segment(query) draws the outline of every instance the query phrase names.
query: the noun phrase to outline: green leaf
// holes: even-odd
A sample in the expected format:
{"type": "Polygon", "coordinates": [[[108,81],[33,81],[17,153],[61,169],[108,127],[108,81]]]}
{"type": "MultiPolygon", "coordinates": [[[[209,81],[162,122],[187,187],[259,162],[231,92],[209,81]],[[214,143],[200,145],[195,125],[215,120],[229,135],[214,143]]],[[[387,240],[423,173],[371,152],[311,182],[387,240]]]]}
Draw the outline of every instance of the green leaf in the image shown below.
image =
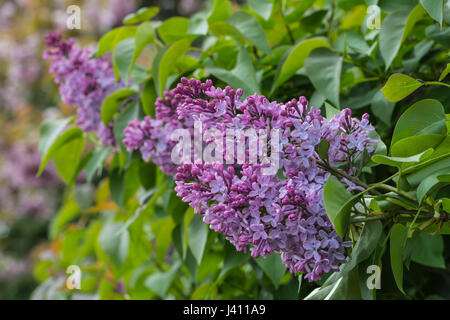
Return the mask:
{"type": "Polygon", "coordinates": [[[182,17],[173,17],[164,21],[157,29],[159,35],[164,42],[164,43],[169,44],[184,39],[188,39],[191,41],[196,38],[196,35],[188,35],[188,29],[190,24],[189,19],[182,17]]]}
{"type": "Polygon", "coordinates": [[[49,149],[56,140],[60,134],[69,123],[73,121],[73,117],[59,120],[55,119],[50,119],[43,122],[40,127],[39,147],[39,151],[42,157],[47,153],[49,149]]]}
{"type": "Polygon", "coordinates": [[[446,168],[450,166],[450,154],[446,154],[433,159],[433,155],[430,160],[425,161],[424,165],[418,165],[417,169],[406,177],[409,184],[413,187],[418,186],[425,178],[442,169],[446,168]]]}
{"type": "Polygon", "coordinates": [[[443,17],[444,7],[444,0],[420,0],[420,2],[425,9],[432,18],[439,23],[442,28],[443,17]]]}
{"type": "Polygon", "coordinates": [[[383,164],[396,167],[402,167],[402,165],[406,164],[417,163],[422,161],[430,157],[434,150],[430,148],[425,151],[419,154],[414,155],[409,157],[390,157],[382,155],[375,155],[372,157],[372,161],[376,163],[383,164]]]}
{"type": "Polygon", "coordinates": [[[301,20],[301,19],[309,8],[313,5],[315,0],[303,0],[294,7],[294,10],[285,16],[284,19],[287,23],[294,23],[301,20]]]}
{"type": "Polygon", "coordinates": [[[112,148],[108,147],[109,148],[100,148],[95,150],[92,155],[86,166],[86,178],[89,183],[91,182],[93,177],[95,173],[101,170],[104,161],[110,152],[112,148]]]}
{"type": "Polygon", "coordinates": [[[213,285],[209,282],[205,282],[194,291],[191,297],[191,300],[203,300],[208,297],[213,287],[213,285]]]}
{"type": "Polygon", "coordinates": [[[343,276],[339,278],[330,285],[317,288],[310,293],[304,300],[361,300],[362,298],[359,283],[358,269],[354,269],[349,272],[343,276]]]}
{"type": "Polygon", "coordinates": [[[434,44],[435,44],[433,40],[423,40],[416,44],[414,47],[413,51],[409,54],[408,55],[409,58],[405,57],[402,62],[403,65],[405,69],[405,72],[412,72],[415,68],[417,64],[420,61],[429,53],[434,44]]]}
{"type": "Polygon", "coordinates": [[[401,224],[395,224],[392,228],[390,238],[390,251],[391,267],[394,277],[396,283],[399,289],[403,293],[405,293],[403,289],[403,254],[406,244],[408,233],[408,229],[401,224]]]}
{"type": "Polygon", "coordinates": [[[125,204],[135,195],[137,191],[140,187],[139,170],[139,161],[133,161],[130,166],[129,166],[125,172],[124,183],[123,200],[123,204],[125,204]]]}
{"type": "Polygon", "coordinates": [[[382,11],[382,12],[391,13],[395,11],[401,10],[404,9],[413,9],[417,2],[416,0],[398,0],[394,1],[390,0],[377,0],[378,4],[382,11]]]}
{"type": "Polygon", "coordinates": [[[203,221],[203,217],[197,214],[192,220],[189,226],[188,231],[188,243],[191,250],[199,266],[201,262],[206,245],[208,234],[208,229],[207,225],[203,221]]]}
{"type": "Polygon", "coordinates": [[[387,16],[382,25],[379,38],[381,54],[385,62],[385,69],[388,70],[392,63],[392,62],[397,55],[403,42],[412,30],[417,21],[421,19],[425,13],[425,11],[421,5],[417,5],[413,10],[404,10],[396,11],[387,16]]]}
{"type": "Polygon", "coordinates": [[[348,52],[346,53],[353,54],[368,55],[370,51],[370,48],[367,43],[364,39],[360,34],[353,30],[345,30],[338,39],[334,42],[333,47],[341,53],[348,52]]]}
{"type": "Polygon", "coordinates": [[[354,7],[351,8],[349,13],[345,15],[341,25],[340,24],[340,29],[344,29],[359,28],[365,23],[365,20],[367,16],[367,9],[365,5],[364,1],[359,0],[358,3],[355,3],[354,7]]]}
{"type": "Polygon", "coordinates": [[[308,33],[312,33],[312,34],[316,33],[322,24],[325,19],[325,17],[329,14],[329,10],[321,9],[322,10],[317,10],[308,15],[300,20],[300,28],[308,33]]]}
{"type": "Polygon", "coordinates": [[[83,136],[83,131],[77,127],[73,127],[64,132],[64,133],[54,140],[53,144],[49,147],[46,145],[47,152],[42,156],[41,164],[38,171],[37,175],[40,176],[44,170],[49,161],[57,154],[58,150],[62,148],[65,145],[69,143],[74,140],[81,139],[83,136]]]}
{"type": "Polygon", "coordinates": [[[207,20],[210,25],[216,22],[224,21],[228,19],[231,15],[233,11],[232,5],[230,1],[228,0],[214,0],[213,6],[208,16],[207,20]]]}
{"type": "Polygon", "coordinates": [[[403,74],[396,73],[390,76],[386,84],[381,90],[388,101],[393,102],[397,102],[405,98],[424,84],[410,77],[403,74]]]}
{"type": "Polygon", "coordinates": [[[450,27],[442,27],[442,28],[438,25],[432,25],[426,28],[425,32],[427,37],[430,38],[436,42],[448,48],[450,47],[450,27]]]}
{"type": "Polygon", "coordinates": [[[173,280],[177,272],[180,267],[180,263],[176,262],[168,272],[162,273],[158,273],[150,275],[144,282],[145,286],[157,294],[162,298],[166,297],[167,292],[170,287],[173,280]]]}
{"type": "Polygon", "coordinates": [[[158,94],[162,96],[167,84],[167,80],[169,76],[173,71],[174,66],[175,62],[179,57],[184,55],[188,51],[190,47],[190,40],[186,39],[182,39],[173,43],[168,47],[161,51],[155,59],[153,65],[153,74],[155,83],[155,87],[158,94]]]}
{"type": "Polygon", "coordinates": [[[169,247],[172,241],[172,233],[175,227],[174,221],[169,217],[160,220],[157,222],[161,222],[161,226],[159,227],[157,231],[155,229],[156,237],[156,255],[158,263],[163,263],[169,247]]]}
{"type": "Polygon", "coordinates": [[[397,141],[411,136],[425,134],[443,134],[446,132],[445,115],[443,106],[439,101],[431,99],[427,99],[419,101],[405,111],[399,119],[394,130],[391,145],[392,147],[397,141]]]}
{"type": "Polygon", "coordinates": [[[311,293],[315,300],[319,295],[324,297],[329,294],[330,290],[336,282],[344,278],[364,261],[367,261],[376,247],[379,239],[382,234],[382,225],[380,221],[369,221],[364,224],[364,227],[360,237],[355,245],[347,262],[341,267],[340,271],[334,273],[328,278],[314,295],[311,293]]]}
{"type": "Polygon", "coordinates": [[[280,45],[272,49],[272,53],[270,56],[266,56],[262,58],[259,62],[261,65],[278,65],[278,64],[281,59],[291,47],[290,45],[280,45]]]}
{"type": "Polygon", "coordinates": [[[229,24],[233,26],[237,29],[247,38],[259,49],[265,54],[270,55],[271,51],[269,46],[268,41],[263,29],[259,23],[253,16],[248,13],[244,11],[237,11],[227,20],[229,24]]]}
{"type": "Polygon", "coordinates": [[[439,81],[443,81],[450,72],[450,63],[448,64],[447,65],[445,69],[440,76],[439,81]]]}
{"type": "Polygon", "coordinates": [[[133,57],[131,63],[129,70],[128,76],[129,76],[138,58],[143,50],[146,46],[154,41],[155,36],[155,32],[153,27],[151,23],[147,22],[143,22],[138,28],[136,33],[134,49],[133,57]]]}
{"type": "Polygon", "coordinates": [[[371,109],[373,114],[384,123],[389,126],[391,125],[391,120],[393,112],[395,107],[395,103],[388,101],[385,97],[382,91],[378,91],[373,97],[371,103],[371,109]]]}
{"type": "Polygon", "coordinates": [[[129,249],[130,245],[130,237],[129,233],[127,229],[123,229],[123,223],[107,223],[103,228],[100,234],[99,239],[99,244],[101,248],[109,257],[114,264],[119,267],[123,264],[128,256],[129,249]]]}
{"type": "Polygon", "coordinates": [[[407,157],[418,154],[430,148],[436,149],[440,145],[444,139],[444,135],[434,134],[424,134],[426,135],[413,136],[401,139],[394,144],[391,148],[390,152],[392,156],[397,157],[407,157]]]}
{"type": "Polygon", "coordinates": [[[337,233],[343,238],[347,230],[349,224],[350,214],[350,210],[341,210],[342,207],[348,203],[346,202],[352,198],[352,194],[346,190],[345,186],[340,182],[333,176],[330,176],[327,181],[324,187],[323,194],[323,199],[325,208],[328,216],[330,220],[334,226],[337,233]]]}
{"type": "Polygon", "coordinates": [[[106,34],[100,39],[96,53],[96,57],[100,57],[108,52],[112,52],[115,48],[118,43],[125,39],[134,37],[137,31],[137,26],[123,26],[125,27],[120,27],[112,30],[106,34]]]}
{"type": "Polygon", "coordinates": [[[223,69],[215,67],[207,67],[206,70],[222,81],[228,84],[235,89],[242,88],[245,96],[251,95],[255,93],[260,93],[260,90],[253,65],[250,56],[247,52],[245,48],[241,47],[238,56],[238,60],[236,66],[230,71],[223,69]]]}
{"type": "Polygon", "coordinates": [[[102,104],[101,110],[100,112],[102,120],[105,125],[109,125],[115,115],[123,104],[125,100],[136,93],[134,90],[124,88],[114,92],[106,98],[104,100],[102,104]]]}
{"type": "MultiPolygon", "coordinates": [[[[342,266],[339,274],[342,276],[351,270],[352,270],[359,264],[370,257],[372,253],[375,249],[377,245],[379,239],[382,233],[383,229],[382,223],[379,221],[369,221],[364,224],[363,230],[359,239],[355,245],[352,250],[351,255],[347,263],[342,266]]],[[[327,284],[327,282],[324,283],[327,284]]]]}
{"type": "Polygon", "coordinates": [[[209,25],[208,24],[205,13],[203,12],[198,12],[191,17],[189,22],[188,31],[189,34],[202,35],[206,35],[208,32],[209,25]]]}
{"type": "Polygon", "coordinates": [[[243,45],[245,44],[246,39],[244,35],[237,29],[233,26],[225,22],[218,22],[211,24],[209,27],[211,33],[219,37],[227,36],[231,36],[238,44],[243,45]]]}
{"type": "Polygon", "coordinates": [[[64,203],[62,207],[55,216],[52,220],[49,233],[51,239],[54,239],[61,230],[71,221],[80,214],[80,209],[73,197],[69,197],[64,203]]]}
{"type": "Polygon", "coordinates": [[[335,105],[339,107],[340,103],[339,95],[341,74],[343,58],[339,55],[326,48],[317,48],[312,51],[305,61],[305,67],[306,73],[314,86],[317,90],[335,105]]]}
{"type": "Polygon", "coordinates": [[[111,198],[120,208],[123,204],[124,192],[124,180],[125,176],[123,172],[121,172],[119,168],[115,168],[110,172],[109,181],[109,185],[111,197],[111,198]]]}
{"type": "Polygon", "coordinates": [[[131,71],[131,67],[135,50],[135,39],[129,38],[118,43],[114,50],[113,55],[113,62],[115,73],[117,78],[121,77],[127,85],[128,81],[129,75],[131,71]]]}
{"type": "Polygon", "coordinates": [[[55,168],[59,175],[67,184],[71,184],[75,180],[76,176],[79,172],[79,167],[78,167],[81,162],[85,144],[85,139],[84,134],[75,138],[71,139],[62,145],[53,153],[52,157],[55,168]]]}
{"type": "Polygon", "coordinates": [[[139,174],[140,184],[145,188],[143,189],[148,190],[152,189],[153,191],[156,186],[157,174],[157,169],[156,165],[152,162],[151,161],[147,162],[144,162],[143,159],[140,163],[139,170],[139,174]]]}
{"type": "Polygon", "coordinates": [[[400,47],[412,30],[415,24],[425,15],[425,11],[421,5],[417,5],[413,10],[402,10],[391,13],[383,22],[380,33],[380,51],[386,65],[386,70],[388,70],[400,49],[400,47]]]}
{"type": "Polygon", "coordinates": [[[324,139],[322,140],[321,140],[317,147],[317,152],[319,156],[322,160],[324,160],[328,161],[328,152],[330,145],[329,141],[324,139]]]}
{"type": "Polygon", "coordinates": [[[275,287],[278,288],[280,281],[283,277],[286,272],[286,267],[282,263],[280,255],[275,254],[271,254],[264,257],[260,257],[255,260],[259,266],[264,272],[272,281],[275,287]]]}
{"type": "Polygon", "coordinates": [[[441,187],[449,183],[444,181],[450,177],[450,168],[445,168],[435,172],[421,181],[417,188],[417,197],[420,203],[422,202],[426,195],[430,193],[435,191],[441,187]]]}
{"type": "Polygon", "coordinates": [[[150,80],[145,84],[145,86],[141,95],[141,101],[142,107],[146,115],[150,115],[151,117],[155,118],[155,103],[158,95],[156,91],[154,82],[150,80]]]}
{"type": "Polygon", "coordinates": [[[334,115],[340,114],[341,111],[330,104],[326,102],[323,104],[325,104],[326,116],[327,120],[331,120],[336,116],[334,115]]]}
{"type": "Polygon", "coordinates": [[[267,20],[271,17],[274,4],[273,1],[267,0],[249,0],[248,2],[251,9],[265,20],[267,20]]]}
{"type": "Polygon", "coordinates": [[[122,151],[121,155],[125,155],[125,161],[131,158],[131,153],[127,151],[127,150],[123,143],[123,140],[125,137],[124,131],[130,122],[138,118],[139,114],[139,102],[136,101],[128,105],[117,117],[114,122],[113,127],[113,133],[116,140],[122,151]]]}
{"type": "Polygon", "coordinates": [[[225,255],[224,260],[223,267],[220,274],[217,279],[217,283],[219,283],[229,271],[238,266],[242,266],[243,265],[248,261],[250,256],[249,253],[244,253],[241,251],[236,251],[236,248],[227,241],[226,240],[224,247],[225,255]]]}
{"type": "Polygon", "coordinates": [[[326,39],[320,38],[312,38],[303,41],[298,44],[289,51],[285,56],[286,57],[283,62],[279,64],[276,77],[271,91],[272,93],[281,85],[292,77],[297,71],[303,67],[306,59],[313,50],[320,47],[329,47],[329,44],[326,39]]]}
{"type": "Polygon", "coordinates": [[[188,203],[183,202],[181,198],[177,196],[175,191],[172,191],[165,207],[165,211],[169,214],[170,214],[173,220],[177,225],[182,223],[185,216],[185,212],[190,208],[187,204],[188,203]]]}
{"type": "Polygon", "coordinates": [[[128,14],[123,20],[124,25],[125,24],[137,24],[151,19],[159,13],[159,8],[157,7],[144,7],[140,9],[135,13],[128,14]]]}
{"type": "Polygon", "coordinates": [[[411,256],[411,260],[417,263],[427,266],[435,268],[446,269],[446,263],[443,256],[444,250],[444,243],[443,239],[441,235],[429,235],[421,231],[418,238],[415,243],[411,256]]]}
{"type": "Polygon", "coordinates": [[[175,249],[179,256],[183,259],[186,257],[187,250],[187,246],[184,224],[179,224],[173,229],[172,236],[172,241],[175,249]]]}

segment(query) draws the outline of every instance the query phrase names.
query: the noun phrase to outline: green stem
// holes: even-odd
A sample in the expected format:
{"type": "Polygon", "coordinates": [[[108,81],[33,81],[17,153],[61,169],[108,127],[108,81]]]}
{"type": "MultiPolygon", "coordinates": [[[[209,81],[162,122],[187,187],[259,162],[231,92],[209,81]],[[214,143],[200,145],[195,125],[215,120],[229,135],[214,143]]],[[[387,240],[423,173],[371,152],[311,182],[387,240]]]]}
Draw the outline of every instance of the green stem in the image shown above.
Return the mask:
{"type": "Polygon", "coordinates": [[[317,161],[317,164],[324,169],[329,172],[336,176],[339,176],[351,181],[357,185],[365,189],[369,189],[369,186],[357,178],[348,174],[344,171],[336,168],[334,168],[322,161],[317,161]]]}
{"type": "Polygon", "coordinates": [[[367,217],[365,218],[359,218],[351,219],[350,222],[352,224],[358,223],[371,221],[378,220],[382,220],[388,218],[390,218],[392,215],[392,213],[388,213],[380,215],[379,215],[367,217]]]}
{"type": "Polygon", "coordinates": [[[381,184],[377,184],[378,188],[384,189],[398,194],[414,202],[419,203],[418,199],[415,197],[403,191],[399,190],[396,188],[386,184],[380,183],[381,184]]]}
{"type": "Polygon", "coordinates": [[[291,30],[288,23],[285,21],[285,17],[283,11],[283,10],[280,6],[280,13],[283,19],[284,24],[288,34],[288,36],[292,44],[295,44],[295,40],[294,38],[291,30]]]}
{"type": "Polygon", "coordinates": [[[445,86],[450,88],[450,85],[442,82],[436,81],[430,81],[423,83],[426,85],[438,85],[445,86]]]}

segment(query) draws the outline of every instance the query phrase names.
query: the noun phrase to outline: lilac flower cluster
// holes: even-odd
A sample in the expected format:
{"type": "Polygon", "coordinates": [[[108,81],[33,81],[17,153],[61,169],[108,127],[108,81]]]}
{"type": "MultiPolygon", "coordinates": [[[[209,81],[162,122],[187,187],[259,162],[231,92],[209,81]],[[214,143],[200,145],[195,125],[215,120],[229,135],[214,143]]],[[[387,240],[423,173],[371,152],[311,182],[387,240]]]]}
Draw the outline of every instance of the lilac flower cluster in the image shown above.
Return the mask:
{"type": "Polygon", "coordinates": [[[157,98],[155,105],[155,120],[148,116],[140,123],[137,119],[129,123],[124,132],[126,138],[122,141],[129,151],[134,150],[140,150],[143,158],[146,161],[152,160],[152,162],[159,166],[164,173],[172,176],[176,174],[177,166],[172,162],[171,153],[176,143],[170,139],[171,133],[178,129],[184,128],[190,130],[193,128],[193,118],[178,119],[177,110],[185,95],[178,93],[180,86],[170,91],[166,91],[163,98],[157,98]]]}
{"type": "Polygon", "coordinates": [[[96,132],[99,138],[105,146],[113,145],[115,141],[112,128],[112,124],[105,126],[101,120],[100,111],[103,100],[109,95],[121,87],[121,83],[116,83],[116,81],[110,57],[106,56],[94,59],[90,59],[92,51],[88,49],[84,50],[75,47],[73,39],[65,41],[61,39],[61,32],[50,33],[46,37],[46,45],[48,49],[44,53],[44,58],[51,61],[50,71],[53,76],[56,83],[60,84],[60,92],[63,102],[77,107],[77,125],[86,132],[96,132]]]}
{"type": "MultiPolygon", "coordinates": [[[[226,165],[217,163],[185,164],[178,167],[175,176],[177,194],[194,209],[213,230],[223,233],[237,249],[246,251],[249,246],[253,258],[274,253],[281,253],[282,260],[292,273],[301,272],[311,281],[318,281],[323,274],[332,270],[336,271],[345,260],[345,247],[352,244],[341,240],[327,216],[323,203],[323,188],[330,174],[318,165],[319,157],[315,149],[322,140],[328,140],[330,144],[328,158],[330,165],[346,164],[359,153],[364,151],[373,152],[376,141],[368,137],[368,132],[373,130],[368,121],[368,115],[364,115],[361,121],[351,117],[351,111],[346,109],[329,121],[320,115],[320,110],[308,106],[306,98],[295,99],[285,104],[270,102],[263,96],[254,95],[241,100],[242,90],[215,88],[210,80],[203,84],[197,80],[182,79],[182,83],[157,102],[159,111],[156,121],[148,118],[142,122],[133,121],[126,130],[124,144],[130,149],[141,149],[145,159],[158,157],[158,151],[163,150],[166,166],[169,161],[167,148],[156,146],[158,141],[170,150],[171,142],[159,135],[162,130],[167,138],[173,128],[191,128],[193,120],[201,120],[205,129],[216,129],[225,134],[227,129],[266,129],[268,136],[272,129],[281,131],[279,142],[280,156],[280,171],[274,175],[263,175],[262,171],[266,164],[238,164],[226,165]]],[[[350,190],[356,187],[344,181],[350,190]]],[[[351,165],[347,172],[353,174],[351,165]]],[[[165,172],[174,172],[174,168],[165,172]]],[[[268,146],[273,144],[269,139],[268,146]]]]}

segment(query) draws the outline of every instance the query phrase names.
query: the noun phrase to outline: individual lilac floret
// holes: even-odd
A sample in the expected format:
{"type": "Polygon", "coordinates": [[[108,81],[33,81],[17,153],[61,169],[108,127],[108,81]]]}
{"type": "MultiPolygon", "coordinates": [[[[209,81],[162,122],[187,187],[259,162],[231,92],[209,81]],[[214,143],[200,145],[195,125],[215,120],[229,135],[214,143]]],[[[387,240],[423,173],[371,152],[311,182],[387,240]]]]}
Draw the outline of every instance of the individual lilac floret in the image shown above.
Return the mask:
{"type": "Polygon", "coordinates": [[[111,60],[109,56],[104,56],[99,58],[91,59],[92,51],[88,49],[83,50],[76,47],[74,39],[66,40],[61,40],[61,32],[49,33],[46,37],[46,45],[48,49],[44,53],[44,58],[51,61],[50,71],[54,78],[56,83],[60,84],[60,92],[63,102],[77,107],[77,125],[86,132],[96,132],[99,138],[105,146],[112,145],[116,142],[112,133],[111,126],[106,126],[102,123],[100,113],[101,106],[104,99],[122,86],[120,82],[116,83],[114,72],[111,60]]]}

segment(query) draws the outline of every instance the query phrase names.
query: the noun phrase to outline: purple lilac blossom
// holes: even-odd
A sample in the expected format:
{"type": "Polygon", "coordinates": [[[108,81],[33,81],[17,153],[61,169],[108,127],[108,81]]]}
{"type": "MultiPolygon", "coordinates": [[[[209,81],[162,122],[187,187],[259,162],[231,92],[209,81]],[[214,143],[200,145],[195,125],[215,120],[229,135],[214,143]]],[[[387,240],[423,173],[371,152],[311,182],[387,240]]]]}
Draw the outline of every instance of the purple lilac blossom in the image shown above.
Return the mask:
{"type": "Polygon", "coordinates": [[[76,106],[77,110],[77,125],[83,130],[87,132],[96,132],[99,138],[105,146],[114,145],[115,141],[112,130],[112,124],[105,126],[101,120],[100,111],[103,100],[112,93],[117,90],[122,86],[120,82],[116,83],[114,72],[110,56],[104,56],[94,59],[90,59],[92,51],[88,49],[83,50],[75,47],[75,40],[62,40],[60,31],[46,35],[46,45],[48,49],[44,53],[44,58],[51,61],[50,71],[54,78],[55,82],[60,85],[60,94],[64,103],[76,106]]]}
{"type": "MultiPolygon", "coordinates": [[[[262,175],[263,164],[185,164],[178,166],[172,165],[170,170],[165,170],[169,175],[177,168],[175,176],[177,194],[194,209],[213,230],[223,233],[236,249],[246,251],[249,247],[253,258],[274,253],[281,253],[282,260],[292,273],[302,272],[309,281],[318,281],[326,272],[339,270],[339,266],[346,261],[345,248],[352,244],[340,238],[328,218],[323,203],[323,188],[330,174],[326,172],[317,165],[319,157],[315,150],[322,139],[330,141],[329,164],[347,163],[349,158],[362,151],[374,152],[374,141],[367,134],[374,129],[369,125],[368,115],[364,115],[361,121],[351,117],[351,110],[345,109],[329,121],[320,115],[320,110],[308,106],[306,98],[295,99],[285,104],[270,102],[263,96],[254,95],[241,100],[242,90],[215,88],[210,80],[205,83],[193,79],[189,80],[183,78],[176,88],[166,93],[165,98],[157,101],[157,119],[153,120],[149,117],[142,122],[135,120],[125,130],[125,144],[129,150],[140,149],[145,160],[158,158],[155,164],[161,165],[159,157],[164,154],[164,166],[168,166],[172,144],[168,139],[171,130],[182,127],[192,129],[193,120],[201,120],[204,130],[215,128],[225,134],[227,129],[249,129],[280,130],[280,168],[283,178],[278,175],[262,175]]],[[[350,167],[348,174],[355,174],[350,167]]],[[[349,191],[354,187],[348,184],[349,191]]]]}
{"type": "Polygon", "coordinates": [[[180,98],[181,96],[176,89],[164,92],[164,98],[158,98],[155,103],[155,120],[148,116],[140,123],[137,119],[129,123],[124,132],[125,136],[123,142],[129,151],[134,150],[140,150],[143,158],[146,161],[152,160],[164,173],[172,176],[176,174],[177,166],[172,162],[171,153],[177,142],[170,140],[171,133],[178,129],[193,129],[193,119],[178,120],[177,110],[181,102],[180,98]]]}

